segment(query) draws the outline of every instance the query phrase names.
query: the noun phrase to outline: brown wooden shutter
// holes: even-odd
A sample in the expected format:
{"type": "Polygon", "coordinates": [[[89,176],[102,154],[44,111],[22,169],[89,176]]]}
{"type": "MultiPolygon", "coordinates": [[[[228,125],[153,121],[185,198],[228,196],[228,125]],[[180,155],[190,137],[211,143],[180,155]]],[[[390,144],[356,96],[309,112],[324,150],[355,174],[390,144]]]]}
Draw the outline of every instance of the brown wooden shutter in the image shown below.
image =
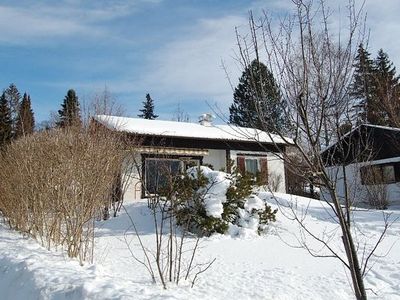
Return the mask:
{"type": "Polygon", "coordinates": [[[267,158],[260,158],[260,168],[261,182],[263,185],[267,185],[268,183],[268,162],[267,158]]]}
{"type": "Polygon", "coordinates": [[[245,173],[245,157],[239,156],[237,158],[237,167],[239,172],[243,174],[245,173]]]}

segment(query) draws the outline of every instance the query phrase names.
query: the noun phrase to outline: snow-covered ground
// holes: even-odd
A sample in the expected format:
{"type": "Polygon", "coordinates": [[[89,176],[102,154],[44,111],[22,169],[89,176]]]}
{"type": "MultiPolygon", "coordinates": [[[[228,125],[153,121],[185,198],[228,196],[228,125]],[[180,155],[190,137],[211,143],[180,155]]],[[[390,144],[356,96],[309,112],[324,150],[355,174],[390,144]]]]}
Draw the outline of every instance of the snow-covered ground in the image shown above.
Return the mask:
{"type": "MultiPolygon", "coordinates": [[[[295,244],[299,231],[297,223],[285,218],[279,210],[276,223],[271,224],[268,234],[264,236],[248,235],[244,237],[232,237],[228,235],[217,235],[201,239],[201,246],[197,258],[197,262],[206,262],[216,258],[215,262],[209,270],[201,275],[192,289],[188,281],[165,290],[159,285],[152,284],[149,276],[142,265],[135,261],[128,250],[124,236],[129,240],[133,238],[132,230],[125,231],[131,226],[126,212],[122,211],[119,217],[106,221],[98,222],[95,243],[95,264],[81,267],[77,261],[71,260],[61,253],[47,251],[35,242],[7,229],[4,225],[0,225],[0,299],[352,299],[352,293],[350,283],[342,264],[336,259],[311,257],[305,249],[292,247],[287,244],[295,244]]],[[[365,276],[369,299],[400,299],[400,222],[396,222],[388,231],[379,254],[384,254],[391,248],[390,252],[383,258],[372,258],[373,269],[365,276]]],[[[330,232],[334,231],[337,227],[321,202],[314,200],[282,194],[276,194],[278,201],[296,203],[295,210],[301,212],[308,206],[308,216],[306,221],[312,230],[330,232]]],[[[146,245],[154,244],[155,235],[146,201],[126,203],[126,209],[137,224],[139,233],[146,245]]],[[[370,241],[378,237],[383,225],[381,211],[358,210],[354,213],[360,227],[370,241]]],[[[267,193],[261,193],[259,197],[266,200],[275,208],[275,200],[267,193]]],[[[143,257],[135,242],[132,247],[139,259],[143,257]]],[[[392,214],[391,218],[400,217],[400,211],[385,211],[392,214]]],[[[311,239],[310,246],[317,246],[311,239]]],[[[331,243],[340,245],[340,240],[331,243]]]]}

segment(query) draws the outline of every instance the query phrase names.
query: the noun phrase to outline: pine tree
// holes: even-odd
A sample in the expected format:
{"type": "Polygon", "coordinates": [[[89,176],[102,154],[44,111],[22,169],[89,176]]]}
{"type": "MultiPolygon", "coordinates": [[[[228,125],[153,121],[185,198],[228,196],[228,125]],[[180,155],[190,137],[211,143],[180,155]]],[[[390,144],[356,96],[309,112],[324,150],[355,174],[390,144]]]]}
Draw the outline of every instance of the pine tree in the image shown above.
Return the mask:
{"type": "Polygon", "coordinates": [[[373,101],[372,106],[375,113],[371,113],[368,121],[374,124],[392,126],[399,126],[400,114],[400,95],[399,76],[396,76],[396,69],[386,53],[381,49],[380,49],[377,57],[374,62],[373,101]]]}
{"type": "Polygon", "coordinates": [[[19,137],[31,134],[33,133],[35,124],[34,119],[34,115],[31,106],[31,101],[30,96],[25,93],[24,93],[22,101],[20,105],[19,113],[17,118],[16,127],[16,137],[19,137]]]}
{"type": "Polygon", "coordinates": [[[147,100],[143,101],[143,109],[139,110],[143,114],[139,114],[138,117],[146,119],[151,119],[149,120],[155,119],[159,116],[157,115],[155,115],[154,112],[154,102],[150,96],[150,94],[146,94],[146,99],[147,100]]]}
{"type": "Polygon", "coordinates": [[[281,132],[285,128],[284,105],[281,99],[280,91],[272,74],[264,64],[254,59],[244,71],[234,92],[234,99],[233,103],[229,109],[230,113],[229,122],[239,126],[255,128],[272,132],[281,132]]]}
{"type": "Polygon", "coordinates": [[[352,117],[352,121],[357,125],[362,123],[366,123],[368,119],[372,119],[371,118],[370,114],[374,112],[368,107],[371,105],[373,88],[373,82],[374,70],[373,61],[370,57],[370,53],[364,48],[363,44],[360,44],[355,58],[354,69],[353,81],[350,87],[350,95],[354,103],[352,109],[354,113],[352,117]]]}
{"type": "Polygon", "coordinates": [[[10,126],[12,127],[11,132],[12,138],[14,138],[16,134],[16,125],[19,109],[21,97],[19,92],[15,84],[12,83],[5,91],[5,96],[8,103],[8,105],[10,109],[10,113],[12,125],[10,126]]]}
{"type": "Polygon", "coordinates": [[[56,123],[58,127],[65,128],[65,127],[74,126],[80,126],[81,124],[80,111],[78,97],[73,89],[69,89],[71,90],[68,90],[67,94],[63,100],[62,109],[58,111],[59,117],[59,121],[56,123]]]}
{"type": "Polygon", "coordinates": [[[3,92],[0,98],[0,147],[4,145],[10,141],[12,137],[12,126],[11,111],[9,106],[9,102],[7,100],[5,92],[3,92]]]}

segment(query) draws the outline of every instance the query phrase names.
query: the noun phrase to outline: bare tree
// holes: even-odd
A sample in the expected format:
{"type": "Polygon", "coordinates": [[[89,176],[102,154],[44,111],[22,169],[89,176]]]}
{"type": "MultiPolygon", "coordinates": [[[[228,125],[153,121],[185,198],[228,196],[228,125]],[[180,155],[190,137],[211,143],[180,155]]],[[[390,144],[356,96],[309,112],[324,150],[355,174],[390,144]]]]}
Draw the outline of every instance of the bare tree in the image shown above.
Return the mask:
{"type": "Polygon", "coordinates": [[[141,139],[135,136],[123,132],[123,125],[124,127],[123,119],[116,123],[111,121],[116,117],[123,117],[125,114],[123,107],[119,104],[116,98],[106,85],[103,90],[92,95],[89,99],[89,101],[84,101],[83,110],[84,121],[85,125],[95,127],[99,126],[104,129],[104,126],[98,123],[96,118],[101,116],[101,121],[106,124],[110,121],[114,124],[114,129],[107,130],[109,134],[112,135],[119,131],[118,137],[120,146],[124,148],[123,160],[120,167],[120,171],[115,177],[111,193],[111,200],[104,209],[103,219],[108,219],[110,215],[110,210],[112,210],[112,214],[115,218],[122,207],[125,193],[131,185],[139,165],[138,157],[140,157],[138,150],[141,144],[141,139]]]}
{"type": "MultiPolygon", "coordinates": [[[[365,241],[365,247],[360,247],[357,240],[357,230],[352,212],[354,199],[348,192],[348,180],[344,164],[354,148],[337,144],[342,155],[341,160],[343,166],[334,172],[328,172],[325,166],[327,161],[335,158],[323,156],[321,150],[342,138],[343,132],[340,127],[349,117],[349,92],[348,88],[352,78],[352,68],[356,47],[363,38],[363,7],[357,8],[354,1],[350,0],[346,8],[347,20],[347,28],[339,28],[334,35],[331,26],[332,17],[341,18],[327,7],[324,1],[293,0],[294,14],[277,19],[265,11],[259,20],[255,20],[251,12],[249,19],[249,34],[241,35],[237,29],[238,60],[244,70],[253,60],[266,61],[280,87],[285,107],[285,113],[290,129],[285,132],[276,127],[275,132],[299,153],[303,165],[309,172],[301,174],[296,168],[298,164],[293,158],[282,151],[281,156],[290,170],[311,184],[317,184],[325,189],[327,197],[323,197],[332,216],[340,228],[342,249],[332,248],[332,237],[316,232],[308,228],[302,217],[292,208],[291,218],[299,223],[302,233],[312,237],[322,245],[327,254],[313,250],[305,243],[300,244],[313,255],[334,257],[340,260],[350,273],[354,292],[357,299],[367,299],[363,278],[368,270],[367,265],[381,241],[390,223],[388,217],[384,217],[384,229],[374,245],[368,246],[373,241],[365,241]],[[336,187],[339,174],[344,183],[344,195],[338,195],[336,187]]],[[[262,114],[263,109],[256,107],[260,119],[263,124],[268,124],[268,116],[262,114]]],[[[257,97],[261,99],[265,92],[254,87],[257,97]]],[[[358,159],[362,159],[362,155],[358,152],[358,159]]]]}
{"type": "Polygon", "coordinates": [[[183,110],[179,102],[175,111],[174,111],[172,120],[174,121],[181,122],[190,122],[190,117],[188,113],[183,110]]]}
{"type": "Polygon", "coordinates": [[[124,116],[125,112],[123,108],[118,102],[116,98],[106,85],[103,90],[99,92],[97,92],[92,95],[86,98],[89,100],[83,99],[82,110],[83,119],[85,123],[91,122],[92,118],[97,115],[120,116],[124,116]]]}

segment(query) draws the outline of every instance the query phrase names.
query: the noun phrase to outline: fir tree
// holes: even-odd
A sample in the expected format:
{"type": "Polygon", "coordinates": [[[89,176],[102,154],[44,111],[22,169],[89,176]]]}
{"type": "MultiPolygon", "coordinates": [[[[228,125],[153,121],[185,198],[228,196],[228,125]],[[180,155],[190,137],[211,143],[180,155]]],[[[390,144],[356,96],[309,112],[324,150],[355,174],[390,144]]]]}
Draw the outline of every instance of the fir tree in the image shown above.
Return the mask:
{"type": "Polygon", "coordinates": [[[69,89],[71,90],[68,90],[67,94],[63,100],[62,109],[58,111],[59,116],[59,121],[56,123],[58,127],[65,128],[65,127],[74,126],[81,126],[80,111],[78,97],[73,89],[69,89]]]}
{"type": "Polygon", "coordinates": [[[11,140],[12,136],[12,126],[11,111],[9,106],[9,102],[7,100],[5,92],[3,92],[0,98],[0,147],[7,143],[11,140]]]}
{"type": "Polygon", "coordinates": [[[369,106],[371,105],[373,88],[373,82],[374,70],[373,61],[370,57],[370,53],[364,48],[363,44],[360,44],[358,48],[356,58],[355,56],[354,70],[353,81],[350,87],[350,95],[353,101],[353,105],[352,110],[354,111],[353,120],[356,125],[367,122],[367,119],[370,119],[369,113],[373,113],[369,106]]]}
{"type": "Polygon", "coordinates": [[[373,102],[372,104],[374,113],[370,114],[371,116],[368,121],[373,124],[393,126],[399,126],[400,112],[399,76],[396,76],[396,69],[386,53],[381,49],[380,49],[377,57],[374,62],[373,102]]]}
{"type": "Polygon", "coordinates": [[[234,92],[234,99],[233,103],[229,109],[230,113],[229,122],[239,126],[256,128],[273,132],[282,132],[285,126],[284,107],[281,97],[280,92],[273,75],[264,64],[254,59],[244,71],[234,92]]]}
{"type": "Polygon", "coordinates": [[[12,127],[11,132],[12,138],[14,138],[16,134],[16,125],[19,109],[21,97],[19,92],[15,84],[12,83],[5,91],[5,96],[8,103],[8,105],[10,109],[10,113],[12,125],[10,126],[12,127]]]}
{"type": "Polygon", "coordinates": [[[353,110],[356,110],[356,124],[365,123],[390,126],[400,126],[400,95],[399,78],[396,74],[396,70],[393,64],[389,59],[388,55],[381,49],[376,59],[372,61],[370,58],[370,53],[364,49],[362,43],[359,47],[354,66],[355,67],[352,86],[350,86],[351,90],[350,94],[353,98],[354,103],[353,110]]]}
{"type": "Polygon", "coordinates": [[[146,99],[147,100],[143,101],[143,109],[139,110],[143,114],[139,114],[138,117],[146,119],[155,119],[159,116],[154,114],[154,103],[151,97],[150,98],[150,94],[146,94],[146,99]]]}
{"type": "Polygon", "coordinates": [[[35,124],[34,119],[34,115],[31,106],[31,101],[30,96],[25,93],[24,93],[22,101],[20,105],[19,113],[17,118],[16,127],[16,137],[24,136],[33,133],[35,124]]]}

